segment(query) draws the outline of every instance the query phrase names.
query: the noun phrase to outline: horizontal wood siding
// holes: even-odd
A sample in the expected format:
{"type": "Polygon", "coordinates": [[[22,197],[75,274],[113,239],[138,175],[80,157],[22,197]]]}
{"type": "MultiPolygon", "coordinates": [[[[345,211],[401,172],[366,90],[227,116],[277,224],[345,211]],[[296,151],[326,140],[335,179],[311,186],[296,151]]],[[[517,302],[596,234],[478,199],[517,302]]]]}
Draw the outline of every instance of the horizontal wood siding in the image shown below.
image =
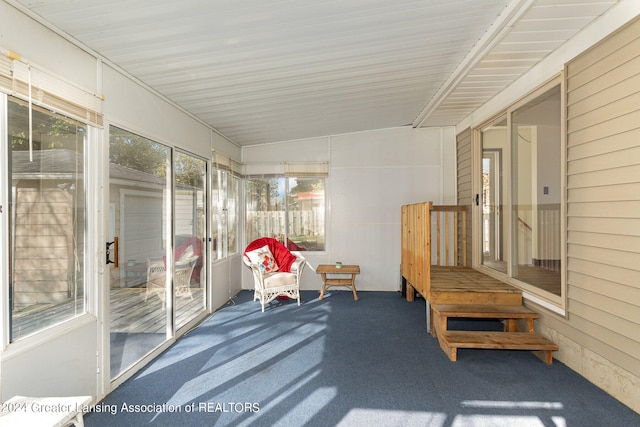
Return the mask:
{"type": "Polygon", "coordinates": [[[575,331],[571,336],[581,344],[636,375],[640,375],[640,21],[636,20],[570,62],[566,66],[567,108],[567,273],[569,324],[575,331]]]}
{"type": "Polygon", "coordinates": [[[61,189],[39,186],[39,182],[22,181],[17,189],[16,211],[14,264],[13,277],[13,302],[16,307],[38,303],[45,304],[63,302],[69,299],[69,276],[73,274],[73,217],[72,212],[73,202],[70,195],[61,189]]]}
{"type": "Polygon", "coordinates": [[[473,197],[472,188],[472,158],[471,129],[468,128],[457,135],[456,141],[457,145],[457,160],[457,204],[463,206],[467,206],[466,225],[467,234],[466,265],[472,266],[472,220],[471,209],[473,197]]]}

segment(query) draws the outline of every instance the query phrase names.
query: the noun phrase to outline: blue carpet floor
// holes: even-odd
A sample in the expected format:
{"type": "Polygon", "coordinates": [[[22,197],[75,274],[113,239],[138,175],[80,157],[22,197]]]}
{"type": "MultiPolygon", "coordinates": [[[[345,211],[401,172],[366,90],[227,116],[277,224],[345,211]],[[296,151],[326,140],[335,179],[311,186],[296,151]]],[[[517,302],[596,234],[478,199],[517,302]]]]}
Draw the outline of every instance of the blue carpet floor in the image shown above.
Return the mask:
{"type": "MultiPolygon", "coordinates": [[[[294,302],[273,301],[262,314],[258,302],[251,301],[252,293],[245,291],[183,338],[138,374],[115,390],[85,416],[85,426],[429,426],[439,427],[486,426],[544,426],[565,427],[640,426],[640,416],[559,362],[549,366],[527,351],[459,350],[457,362],[451,363],[425,328],[425,305],[422,299],[409,304],[399,294],[391,292],[359,292],[360,300],[355,302],[350,291],[330,291],[322,301],[317,300],[318,292],[303,291],[301,307],[294,302]]],[[[490,329],[501,325],[489,322],[482,326],[490,329]]]]}

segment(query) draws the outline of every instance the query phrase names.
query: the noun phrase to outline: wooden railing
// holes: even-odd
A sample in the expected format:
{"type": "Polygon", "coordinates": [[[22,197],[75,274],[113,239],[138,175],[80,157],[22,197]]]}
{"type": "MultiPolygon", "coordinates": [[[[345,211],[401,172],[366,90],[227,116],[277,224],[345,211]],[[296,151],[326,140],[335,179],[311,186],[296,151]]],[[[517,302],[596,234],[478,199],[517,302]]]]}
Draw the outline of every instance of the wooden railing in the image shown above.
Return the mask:
{"type": "Polygon", "coordinates": [[[467,253],[466,214],[466,206],[448,205],[435,205],[431,202],[426,202],[402,206],[402,240],[401,273],[404,279],[426,299],[430,291],[430,282],[431,266],[466,266],[467,253]]]}
{"type": "Polygon", "coordinates": [[[436,226],[435,233],[435,253],[436,259],[434,265],[447,266],[467,266],[467,255],[466,250],[467,246],[466,225],[466,206],[452,205],[432,205],[430,212],[431,221],[435,217],[436,226]]]}

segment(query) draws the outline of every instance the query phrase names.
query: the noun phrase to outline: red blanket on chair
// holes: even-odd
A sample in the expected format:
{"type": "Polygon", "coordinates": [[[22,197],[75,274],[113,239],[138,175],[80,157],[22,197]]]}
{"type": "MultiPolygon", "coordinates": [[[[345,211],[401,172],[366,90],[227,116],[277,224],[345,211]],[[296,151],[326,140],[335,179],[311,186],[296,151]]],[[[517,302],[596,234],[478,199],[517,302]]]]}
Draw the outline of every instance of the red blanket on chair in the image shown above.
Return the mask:
{"type": "Polygon", "coordinates": [[[200,281],[200,272],[203,265],[203,243],[199,238],[195,237],[190,237],[183,242],[180,246],[176,247],[175,254],[175,259],[178,260],[189,246],[193,246],[192,247],[194,251],[194,255],[198,256],[191,278],[199,283],[200,281]]]}
{"type": "Polygon", "coordinates": [[[245,250],[245,254],[250,251],[260,248],[266,245],[268,246],[278,266],[278,271],[285,272],[290,272],[291,266],[296,259],[296,256],[289,251],[284,245],[274,238],[268,238],[260,238],[255,240],[248,245],[245,250]]]}

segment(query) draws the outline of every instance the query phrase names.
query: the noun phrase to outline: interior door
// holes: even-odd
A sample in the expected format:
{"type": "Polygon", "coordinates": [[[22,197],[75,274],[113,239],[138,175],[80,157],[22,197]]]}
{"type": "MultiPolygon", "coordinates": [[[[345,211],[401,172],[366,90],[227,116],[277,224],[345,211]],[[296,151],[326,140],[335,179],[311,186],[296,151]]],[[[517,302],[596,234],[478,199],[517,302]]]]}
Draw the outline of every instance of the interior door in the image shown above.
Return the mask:
{"type": "Polygon", "coordinates": [[[482,222],[481,226],[482,234],[482,264],[493,269],[506,273],[507,265],[504,255],[504,225],[503,216],[504,212],[503,205],[503,168],[502,163],[503,151],[507,149],[508,138],[505,118],[482,130],[481,136],[482,140],[482,222]]]}
{"type": "Polygon", "coordinates": [[[502,247],[498,244],[501,240],[501,225],[502,221],[500,185],[499,179],[500,155],[500,151],[493,151],[485,150],[483,153],[483,176],[485,179],[483,182],[483,248],[483,252],[486,259],[497,260],[501,259],[502,247]]]}

